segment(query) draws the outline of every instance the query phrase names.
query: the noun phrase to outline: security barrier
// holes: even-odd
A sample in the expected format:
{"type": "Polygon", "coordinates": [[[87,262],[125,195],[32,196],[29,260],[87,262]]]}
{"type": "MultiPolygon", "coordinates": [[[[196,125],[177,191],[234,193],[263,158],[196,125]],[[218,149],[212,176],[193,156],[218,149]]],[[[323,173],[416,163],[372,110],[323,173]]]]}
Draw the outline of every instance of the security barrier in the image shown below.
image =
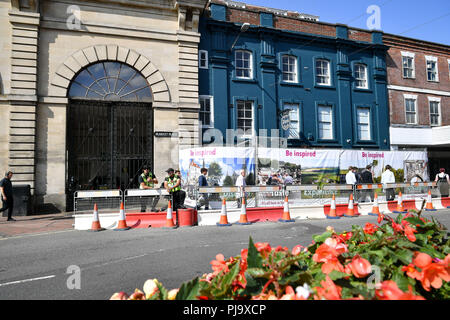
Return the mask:
{"type": "MultiPolygon", "coordinates": [[[[192,209],[195,213],[195,224],[202,225],[215,225],[220,222],[221,208],[228,212],[229,225],[239,222],[242,212],[235,205],[244,195],[247,215],[249,223],[261,221],[279,221],[283,216],[284,199],[288,199],[288,205],[291,219],[325,218],[330,212],[331,200],[335,196],[336,215],[342,217],[347,216],[350,206],[349,195],[356,191],[357,197],[354,197],[354,212],[351,216],[367,215],[373,212],[374,202],[359,202],[360,191],[372,191],[378,195],[379,212],[392,213],[398,210],[399,206],[397,200],[402,192],[402,205],[405,210],[420,209],[425,198],[429,208],[443,209],[450,204],[450,198],[432,198],[427,193],[437,186],[435,182],[422,182],[418,183],[369,184],[355,185],[325,185],[321,187],[317,185],[258,186],[234,187],[195,187],[194,194],[197,202],[199,195],[208,194],[210,199],[218,198],[221,206],[217,209],[196,211],[192,209]],[[260,194],[271,194],[278,201],[280,205],[265,206],[257,202],[265,199],[260,194]],[[386,201],[384,194],[385,188],[391,188],[395,190],[396,199],[392,201],[386,201]],[[418,190],[428,191],[424,193],[417,193],[418,190]],[[415,188],[411,194],[409,190],[411,187],[415,188]],[[251,198],[255,202],[249,203],[251,198]],[[247,197],[253,194],[252,198],[247,197]]],[[[112,207],[112,213],[103,213],[100,217],[103,226],[107,229],[115,228],[118,220],[120,202],[124,201],[126,209],[126,224],[132,228],[162,227],[166,226],[166,212],[157,213],[149,212],[141,213],[143,203],[150,209],[151,204],[149,200],[156,198],[170,198],[170,194],[164,189],[151,189],[147,190],[131,189],[123,193],[119,190],[79,191],[75,192],[75,207],[78,212],[87,211],[91,213],[96,202],[99,208],[112,207]]],[[[90,215],[77,215],[75,229],[84,230],[88,229],[92,221],[90,215]],[[86,220],[77,224],[77,218],[86,220]]],[[[174,209],[174,218],[178,221],[178,216],[174,209]]],[[[191,216],[188,225],[193,225],[191,216]]]]}
{"type": "Polygon", "coordinates": [[[124,202],[125,208],[128,212],[132,211],[145,212],[149,212],[153,209],[156,208],[162,199],[171,200],[171,196],[166,189],[163,188],[159,189],[129,189],[125,190],[124,197],[124,202]]]}
{"type": "Polygon", "coordinates": [[[84,213],[91,212],[96,203],[100,212],[114,212],[119,210],[120,204],[123,199],[123,194],[122,190],[80,190],[74,192],[74,210],[75,214],[80,213],[84,213]]]}

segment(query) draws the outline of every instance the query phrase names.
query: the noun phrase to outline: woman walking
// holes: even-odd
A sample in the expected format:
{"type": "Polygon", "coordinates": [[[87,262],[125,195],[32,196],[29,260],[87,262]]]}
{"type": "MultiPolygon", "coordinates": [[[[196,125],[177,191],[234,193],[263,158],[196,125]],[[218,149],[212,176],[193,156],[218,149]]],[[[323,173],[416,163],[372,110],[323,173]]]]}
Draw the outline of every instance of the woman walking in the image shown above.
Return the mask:
{"type": "Polygon", "coordinates": [[[445,173],[445,169],[443,168],[441,168],[439,173],[436,175],[435,182],[437,182],[437,185],[439,189],[441,197],[448,197],[449,195],[449,190],[450,180],[449,175],[445,173]]]}

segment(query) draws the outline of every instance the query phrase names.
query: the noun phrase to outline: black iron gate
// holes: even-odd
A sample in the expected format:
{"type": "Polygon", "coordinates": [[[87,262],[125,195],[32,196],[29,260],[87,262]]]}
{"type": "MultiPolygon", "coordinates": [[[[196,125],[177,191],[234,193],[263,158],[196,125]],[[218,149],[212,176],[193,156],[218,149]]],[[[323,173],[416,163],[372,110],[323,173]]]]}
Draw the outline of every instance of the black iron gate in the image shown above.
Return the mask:
{"type": "Polygon", "coordinates": [[[67,151],[68,161],[67,210],[73,209],[73,194],[74,190],[128,189],[138,187],[138,178],[143,166],[153,167],[153,111],[150,103],[89,101],[71,100],[68,107],[67,124],[67,151]]]}

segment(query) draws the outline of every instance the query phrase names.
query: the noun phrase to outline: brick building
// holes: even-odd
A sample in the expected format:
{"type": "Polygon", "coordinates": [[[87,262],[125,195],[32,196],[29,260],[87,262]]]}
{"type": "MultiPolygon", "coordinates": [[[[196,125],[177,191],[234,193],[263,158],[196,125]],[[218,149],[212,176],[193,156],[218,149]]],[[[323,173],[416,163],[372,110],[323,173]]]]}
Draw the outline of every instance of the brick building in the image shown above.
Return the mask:
{"type": "Polygon", "coordinates": [[[441,166],[450,171],[450,46],[384,33],[383,41],[389,48],[386,59],[388,78],[388,86],[390,117],[390,126],[391,148],[401,150],[419,149],[428,151],[430,174],[432,178],[441,166]]]}
{"type": "Polygon", "coordinates": [[[244,130],[247,137],[261,136],[261,130],[267,130],[268,136],[274,130],[287,140],[287,147],[311,147],[326,148],[389,150],[389,116],[387,100],[385,56],[387,47],[382,43],[382,32],[351,28],[345,25],[319,22],[318,17],[296,12],[249,5],[240,2],[213,0],[200,21],[201,40],[199,46],[200,57],[199,70],[200,120],[204,128],[213,128],[231,143],[226,135],[226,129],[244,130]],[[288,113],[290,118],[290,129],[283,129],[281,115],[288,113]],[[246,22],[250,26],[244,33],[241,28],[246,22]]]}

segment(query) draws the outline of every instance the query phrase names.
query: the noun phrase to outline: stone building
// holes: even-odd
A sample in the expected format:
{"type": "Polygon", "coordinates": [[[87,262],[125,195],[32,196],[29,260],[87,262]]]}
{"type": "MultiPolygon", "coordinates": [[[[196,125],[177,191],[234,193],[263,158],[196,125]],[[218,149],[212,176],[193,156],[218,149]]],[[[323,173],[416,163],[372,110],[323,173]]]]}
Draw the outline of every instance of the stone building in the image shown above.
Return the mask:
{"type": "Polygon", "coordinates": [[[104,1],[82,0],[0,0],[0,120],[0,171],[13,170],[15,184],[30,184],[36,206],[51,203],[61,210],[70,209],[71,190],[75,186],[84,189],[111,189],[136,187],[136,180],[142,166],[149,165],[161,182],[167,167],[178,167],[178,148],[198,142],[198,45],[200,38],[198,31],[199,19],[207,0],[116,0],[104,1]],[[74,185],[68,184],[73,176],[74,185]],[[178,136],[171,136],[173,132],[179,132],[178,136]]]}
{"type": "Polygon", "coordinates": [[[389,46],[386,59],[388,78],[391,148],[395,150],[409,150],[416,149],[428,151],[429,162],[428,166],[432,178],[442,166],[450,171],[450,46],[436,43],[384,33],[383,38],[384,43],[389,46]]]}

